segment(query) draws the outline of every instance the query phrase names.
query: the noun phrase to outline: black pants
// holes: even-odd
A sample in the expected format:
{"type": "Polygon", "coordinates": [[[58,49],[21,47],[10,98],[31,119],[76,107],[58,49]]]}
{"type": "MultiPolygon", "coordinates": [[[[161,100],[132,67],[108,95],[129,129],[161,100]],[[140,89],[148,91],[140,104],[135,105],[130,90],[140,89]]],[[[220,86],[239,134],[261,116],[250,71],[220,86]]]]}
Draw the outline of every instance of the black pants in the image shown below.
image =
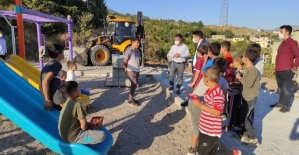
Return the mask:
{"type": "MultiPolygon", "coordinates": [[[[242,122],[241,112],[242,114],[241,107],[241,92],[240,94],[228,96],[228,112],[229,114],[228,127],[232,127],[238,125],[243,124],[244,121],[243,120],[242,122]]],[[[242,119],[244,120],[244,119],[246,118],[242,119]]]]}
{"type": "Polygon", "coordinates": [[[198,155],[217,155],[215,154],[224,155],[233,155],[233,153],[232,151],[228,151],[224,149],[220,149],[218,145],[219,141],[219,139],[218,137],[214,137],[204,134],[200,132],[199,135],[198,148],[197,146],[198,151],[198,155]]]}
{"type": "Polygon", "coordinates": [[[255,136],[255,135],[253,127],[254,115],[254,108],[256,104],[257,98],[254,99],[249,101],[247,101],[244,99],[242,99],[243,108],[244,112],[245,115],[246,113],[245,121],[244,119],[244,123],[245,133],[244,131],[243,136],[245,136],[251,139],[257,138],[255,136]]]}
{"type": "Polygon", "coordinates": [[[287,107],[290,108],[291,104],[292,92],[291,88],[292,86],[292,80],[294,76],[294,73],[290,70],[288,71],[280,71],[276,72],[276,79],[279,90],[279,103],[282,104],[287,107]]]}
{"type": "Polygon", "coordinates": [[[139,72],[129,71],[127,71],[127,73],[131,82],[129,97],[129,100],[133,100],[134,98],[134,94],[138,84],[139,72]]]}
{"type": "Polygon", "coordinates": [[[6,60],[6,55],[0,55],[0,59],[1,58],[4,60],[6,60]]]}

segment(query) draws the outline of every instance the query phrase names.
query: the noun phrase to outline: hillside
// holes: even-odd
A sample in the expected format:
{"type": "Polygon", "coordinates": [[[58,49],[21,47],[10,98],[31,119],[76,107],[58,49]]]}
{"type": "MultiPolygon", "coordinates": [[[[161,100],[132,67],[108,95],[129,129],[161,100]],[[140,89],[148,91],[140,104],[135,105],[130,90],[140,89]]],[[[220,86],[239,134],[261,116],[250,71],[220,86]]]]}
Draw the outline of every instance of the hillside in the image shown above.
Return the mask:
{"type": "MultiPolygon", "coordinates": [[[[211,29],[212,29],[216,31],[223,31],[230,30],[236,35],[252,35],[257,33],[257,31],[257,30],[246,28],[248,27],[239,27],[228,25],[230,26],[224,26],[208,25],[204,26],[211,29]]],[[[271,33],[269,32],[258,32],[261,35],[265,35],[271,33]]]]}

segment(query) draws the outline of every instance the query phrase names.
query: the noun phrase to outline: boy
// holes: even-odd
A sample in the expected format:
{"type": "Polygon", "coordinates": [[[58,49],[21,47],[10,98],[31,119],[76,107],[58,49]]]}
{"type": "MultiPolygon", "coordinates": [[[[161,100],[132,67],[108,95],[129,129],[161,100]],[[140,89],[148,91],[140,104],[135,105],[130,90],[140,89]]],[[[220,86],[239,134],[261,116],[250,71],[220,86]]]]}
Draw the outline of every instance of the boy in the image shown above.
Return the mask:
{"type": "Polygon", "coordinates": [[[231,71],[230,65],[233,63],[233,59],[231,54],[228,52],[230,52],[231,44],[229,41],[225,41],[221,43],[221,48],[220,53],[223,54],[223,58],[227,61],[227,65],[226,69],[225,76],[224,76],[227,81],[229,76],[230,75],[231,71]]]}
{"type": "Polygon", "coordinates": [[[67,77],[67,72],[63,70],[61,70],[60,73],[60,79],[61,83],[64,83],[67,77]]]}
{"type": "Polygon", "coordinates": [[[48,51],[48,53],[51,59],[42,69],[41,71],[40,82],[41,80],[40,87],[40,91],[44,99],[44,109],[47,110],[51,110],[54,106],[57,110],[61,110],[61,108],[59,104],[64,102],[62,98],[58,103],[54,104],[54,100],[53,100],[55,92],[58,90],[61,84],[60,79],[59,72],[61,71],[62,67],[61,63],[60,62],[64,57],[63,53],[64,47],[60,45],[56,44],[54,44],[48,51]]]}
{"type": "Polygon", "coordinates": [[[256,67],[259,72],[259,81],[261,81],[263,72],[264,70],[264,62],[260,56],[261,50],[261,46],[258,44],[255,43],[251,45],[247,48],[249,49],[252,49],[257,51],[258,57],[254,62],[255,63],[253,63],[255,67],[256,67]]]}
{"type": "Polygon", "coordinates": [[[248,144],[257,146],[259,143],[255,136],[255,135],[254,131],[252,122],[253,124],[254,114],[253,116],[255,104],[256,106],[257,97],[259,94],[260,83],[259,80],[259,73],[255,66],[254,67],[253,63],[259,56],[257,51],[252,49],[247,49],[244,54],[242,60],[245,64],[247,68],[243,77],[238,73],[236,74],[236,78],[240,81],[243,87],[242,94],[242,104],[243,104],[246,115],[245,121],[244,123],[245,131],[242,136],[241,138],[241,142],[248,144]]]}
{"type": "MultiPolygon", "coordinates": [[[[192,126],[192,127],[191,148],[189,148],[188,155],[194,155],[197,151],[197,149],[196,149],[199,137],[198,135],[199,131],[198,126],[199,118],[201,111],[201,109],[197,107],[196,107],[191,103],[189,103],[188,106],[189,111],[190,111],[192,126]]],[[[220,52],[220,44],[216,42],[212,42],[208,47],[208,55],[211,59],[206,63],[205,67],[214,65],[213,64],[215,58],[216,59],[220,52]]],[[[208,89],[206,85],[204,83],[201,79],[195,90],[194,88],[193,94],[200,96],[201,96],[204,94],[206,89],[208,89]]],[[[224,87],[225,84],[220,84],[222,89],[223,86],[224,87]]],[[[202,69],[202,73],[203,73],[205,69],[202,69]]],[[[191,102],[191,100],[188,101],[191,102]]]]}
{"type": "Polygon", "coordinates": [[[0,28],[0,58],[3,58],[1,59],[6,60],[7,55],[8,57],[7,53],[7,49],[6,40],[4,39],[2,30],[0,28]]]}
{"type": "Polygon", "coordinates": [[[202,74],[201,72],[202,68],[205,64],[206,63],[204,57],[208,52],[208,46],[199,46],[197,49],[197,54],[198,60],[197,58],[193,71],[193,75],[195,76],[193,76],[191,84],[188,85],[193,89],[195,89],[202,78],[202,74]]]}
{"type": "Polygon", "coordinates": [[[60,88],[60,90],[67,99],[60,113],[59,119],[58,126],[59,133],[63,140],[69,143],[93,144],[96,144],[102,142],[106,137],[106,136],[105,132],[98,130],[89,130],[88,128],[88,124],[89,124],[86,120],[86,115],[87,115],[80,102],[76,101],[76,97],[77,99],[81,94],[80,89],[77,82],[75,81],[70,81],[63,83],[60,88]]]}
{"type": "Polygon", "coordinates": [[[241,118],[241,101],[242,95],[241,97],[242,90],[242,86],[240,83],[235,77],[235,74],[239,72],[243,74],[244,73],[243,68],[244,64],[242,61],[243,55],[239,56],[234,57],[233,66],[236,70],[234,72],[232,69],[231,74],[232,75],[234,75],[234,76],[230,76],[232,77],[232,81],[228,84],[230,84],[230,87],[228,95],[228,105],[229,119],[226,127],[225,130],[234,130],[234,126],[243,127],[243,125],[244,121],[241,121],[245,119],[246,118],[241,118]]]}
{"type": "Polygon", "coordinates": [[[208,88],[205,93],[203,101],[197,100],[193,100],[192,103],[195,106],[203,110],[200,116],[200,122],[198,123],[199,133],[200,138],[198,142],[198,146],[197,150],[199,155],[215,154],[221,152],[222,155],[238,155],[242,152],[238,150],[233,150],[228,152],[224,150],[219,150],[217,144],[218,140],[222,133],[222,121],[221,114],[224,108],[224,101],[225,101],[223,92],[220,87],[218,83],[220,78],[220,70],[215,66],[207,68],[204,72],[204,77],[203,79],[204,83],[208,88]]]}
{"type": "MultiPolygon", "coordinates": [[[[65,81],[76,81],[76,76],[74,71],[78,70],[77,69],[77,65],[75,61],[68,61],[67,64],[67,66],[69,70],[67,73],[67,79],[66,77],[65,81]]],[[[90,96],[90,91],[85,89],[82,89],[81,87],[81,93],[86,95],[89,96],[90,96]]]]}

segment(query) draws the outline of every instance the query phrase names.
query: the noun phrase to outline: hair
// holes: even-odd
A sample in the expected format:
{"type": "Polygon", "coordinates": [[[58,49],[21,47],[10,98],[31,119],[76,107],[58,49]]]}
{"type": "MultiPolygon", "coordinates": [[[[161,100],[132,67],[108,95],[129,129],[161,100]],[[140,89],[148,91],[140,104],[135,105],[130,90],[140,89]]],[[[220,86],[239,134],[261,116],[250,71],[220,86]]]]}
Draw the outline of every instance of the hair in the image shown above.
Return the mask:
{"type": "Polygon", "coordinates": [[[239,64],[243,66],[244,64],[243,60],[242,62],[243,55],[238,55],[240,56],[235,56],[234,59],[234,61],[241,63],[239,64]]]}
{"type": "Polygon", "coordinates": [[[68,69],[69,69],[75,65],[76,65],[76,61],[68,61],[67,64],[68,69]]]}
{"type": "Polygon", "coordinates": [[[245,57],[246,57],[252,62],[254,62],[259,56],[257,51],[253,49],[248,49],[245,51],[245,55],[244,53],[245,57]]]}
{"type": "Polygon", "coordinates": [[[221,43],[221,47],[225,47],[228,51],[230,51],[231,45],[232,44],[228,41],[224,41],[221,43]]]}
{"type": "Polygon", "coordinates": [[[131,44],[132,43],[136,41],[139,41],[139,38],[132,38],[131,40],[131,44]]]}
{"type": "Polygon", "coordinates": [[[75,81],[69,81],[62,83],[60,87],[60,90],[62,94],[66,97],[70,96],[73,92],[77,90],[78,86],[78,83],[75,81]]]}
{"type": "Polygon", "coordinates": [[[285,29],[288,33],[289,31],[289,35],[291,35],[292,31],[292,27],[289,25],[284,25],[279,28],[281,29],[285,29]]]}
{"type": "Polygon", "coordinates": [[[218,68],[219,67],[213,66],[209,67],[204,71],[204,77],[208,79],[210,81],[214,83],[218,83],[219,81],[220,76],[220,72],[218,68]]]}
{"type": "Polygon", "coordinates": [[[257,51],[259,56],[260,56],[261,50],[261,46],[259,44],[255,43],[250,45],[249,45],[247,49],[252,49],[257,51]]]}
{"type": "Polygon", "coordinates": [[[193,35],[200,36],[198,37],[203,38],[203,32],[200,30],[196,30],[198,31],[194,31],[193,34],[193,35]]]}
{"type": "Polygon", "coordinates": [[[59,74],[60,74],[60,77],[64,75],[67,76],[67,72],[63,70],[61,70],[59,74]]]}
{"type": "Polygon", "coordinates": [[[180,37],[178,38],[183,39],[183,36],[179,33],[174,36],[176,37],[180,37]]]}
{"type": "Polygon", "coordinates": [[[213,62],[213,66],[219,67],[218,68],[220,72],[221,73],[222,73],[226,72],[227,66],[227,61],[223,58],[215,58],[213,62]]]}
{"type": "Polygon", "coordinates": [[[208,53],[208,46],[201,45],[197,48],[197,52],[201,53],[201,55],[204,55],[208,53]]]}
{"type": "Polygon", "coordinates": [[[213,43],[210,43],[208,47],[208,51],[211,51],[214,56],[218,56],[220,54],[220,50],[221,46],[220,43],[216,42],[211,42],[213,43]]]}
{"type": "Polygon", "coordinates": [[[63,53],[64,47],[64,46],[58,44],[54,44],[48,47],[48,53],[50,57],[51,58],[53,58],[51,59],[57,58],[58,55],[63,53]]]}

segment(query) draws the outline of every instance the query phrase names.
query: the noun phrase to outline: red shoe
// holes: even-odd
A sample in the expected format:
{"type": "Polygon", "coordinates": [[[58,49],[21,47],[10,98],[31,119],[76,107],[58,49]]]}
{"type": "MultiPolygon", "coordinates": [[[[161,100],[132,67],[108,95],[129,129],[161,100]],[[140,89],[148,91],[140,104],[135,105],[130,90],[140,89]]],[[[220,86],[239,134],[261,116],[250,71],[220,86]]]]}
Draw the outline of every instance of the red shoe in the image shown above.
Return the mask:
{"type": "Polygon", "coordinates": [[[239,150],[232,150],[233,154],[234,155],[242,155],[242,152],[239,150]]]}

